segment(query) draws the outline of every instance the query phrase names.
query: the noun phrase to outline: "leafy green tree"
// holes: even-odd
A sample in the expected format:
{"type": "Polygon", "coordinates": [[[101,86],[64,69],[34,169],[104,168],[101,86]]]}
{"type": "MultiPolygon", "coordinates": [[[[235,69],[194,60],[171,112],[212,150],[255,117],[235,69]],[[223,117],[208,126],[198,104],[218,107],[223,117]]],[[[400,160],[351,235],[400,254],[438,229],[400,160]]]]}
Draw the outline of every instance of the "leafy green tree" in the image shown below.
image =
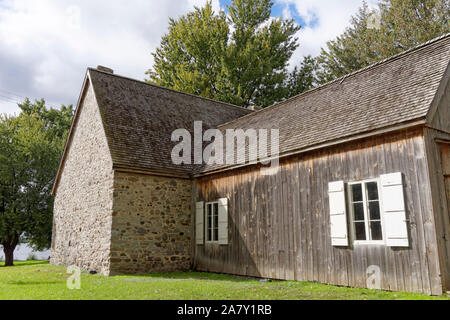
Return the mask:
{"type": "Polygon", "coordinates": [[[296,66],[292,72],[290,73],[284,86],[286,91],[284,95],[286,98],[290,98],[300,94],[311,89],[317,85],[317,80],[316,73],[318,68],[317,64],[316,59],[309,55],[305,57],[300,66],[296,66]]]}
{"type": "Polygon", "coordinates": [[[23,103],[18,105],[22,112],[28,115],[32,115],[33,114],[44,121],[45,129],[51,131],[54,135],[65,140],[70,128],[74,114],[74,110],[72,105],[67,106],[63,105],[58,109],[51,108],[47,108],[46,104],[44,99],[36,100],[33,104],[29,99],[25,99],[23,103]]]}
{"type": "Polygon", "coordinates": [[[216,14],[213,10],[210,2],[203,8],[197,8],[192,12],[175,20],[171,18],[169,22],[169,32],[162,39],[159,47],[154,54],[154,63],[153,70],[148,71],[151,81],[157,84],[185,92],[200,95],[209,98],[214,98],[218,93],[215,84],[221,72],[223,60],[229,37],[229,29],[224,12],[216,14]]]}
{"type": "Polygon", "coordinates": [[[176,20],[170,18],[169,31],[162,39],[159,47],[154,54],[154,68],[148,71],[149,81],[159,85],[217,100],[244,106],[255,104],[266,107],[283,98],[284,91],[283,84],[287,76],[287,69],[288,62],[298,45],[295,35],[299,28],[293,20],[271,19],[270,15],[273,4],[270,0],[233,0],[228,8],[229,18],[223,11],[215,13],[209,1],[203,8],[197,8],[192,12],[176,20]]]}
{"type": "Polygon", "coordinates": [[[382,14],[382,27],[381,32],[382,36],[378,42],[380,47],[385,49],[385,53],[390,55],[398,53],[442,35],[450,31],[450,0],[381,0],[379,7],[382,14]],[[382,39],[385,42],[381,43],[382,39]]]}
{"type": "Polygon", "coordinates": [[[321,69],[317,73],[320,83],[327,82],[394,55],[449,32],[450,7],[449,0],[381,0],[378,5],[378,11],[371,11],[365,2],[357,14],[351,19],[351,25],[344,33],[328,43],[317,59],[321,69]],[[370,27],[368,21],[374,14],[378,14],[380,22],[378,27],[370,27]]]}
{"type": "Polygon", "coordinates": [[[0,243],[3,247],[5,255],[5,266],[13,265],[14,251],[18,243],[22,240],[38,250],[49,247],[51,239],[53,201],[51,190],[58,166],[65,138],[69,129],[68,120],[73,114],[72,106],[64,107],[60,110],[47,109],[43,101],[37,101],[33,104],[27,100],[19,106],[24,110],[16,117],[0,116],[0,243]]]}

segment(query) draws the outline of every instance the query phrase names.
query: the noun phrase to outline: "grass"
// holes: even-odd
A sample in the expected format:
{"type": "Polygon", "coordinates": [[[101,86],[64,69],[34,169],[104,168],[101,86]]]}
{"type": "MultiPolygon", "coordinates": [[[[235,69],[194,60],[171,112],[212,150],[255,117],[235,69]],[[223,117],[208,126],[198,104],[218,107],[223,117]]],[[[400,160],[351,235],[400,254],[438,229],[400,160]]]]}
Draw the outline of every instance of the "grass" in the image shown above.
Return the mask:
{"type": "Polygon", "coordinates": [[[156,274],[152,275],[107,277],[82,273],[80,290],[69,290],[66,285],[67,278],[71,275],[66,273],[66,267],[53,266],[44,261],[27,261],[25,262],[16,262],[15,266],[6,268],[0,265],[0,299],[13,300],[25,299],[30,300],[170,300],[175,299],[200,300],[239,300],[252,299],[259,300],[263,299],[310,300],[395,300],[450,299],[450,296],[432,297],[426,295],[398,292],[391,292],[363,289],[339,287],[314,283],[285,281],[263,282],[253,279],[224,275],[194,272],[188,273],[156,274]]]}

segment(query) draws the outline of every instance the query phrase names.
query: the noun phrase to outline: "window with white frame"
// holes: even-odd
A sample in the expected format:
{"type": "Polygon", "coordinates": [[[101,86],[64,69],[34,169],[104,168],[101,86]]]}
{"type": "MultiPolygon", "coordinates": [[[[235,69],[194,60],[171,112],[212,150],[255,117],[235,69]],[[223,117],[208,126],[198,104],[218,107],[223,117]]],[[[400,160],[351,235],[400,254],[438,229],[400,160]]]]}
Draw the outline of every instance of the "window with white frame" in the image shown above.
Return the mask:
{"type": "Polygon", "coordinates": [[[334,181],[328,182],[328,188],[330,228],[330,236],[333,247],[349,246],[351,237],[355,244],[377,245],[381,244],[390,247],[410,247],[409,242],[407,209],[404,190],[405,184],[403,172],[381,174],[379,178],[357,182],[334,181]],[[349,225],[351,233],[347,231],[349,225]]]}
{"type": "Polygon", "coordinates": [[[217,202],[206,203],[206,241],[209,242],[219,242],[219,203],[217,202]]]}
{"type": "Polygon", "coordinates": [[[380,206],[380,199],[379,184],[377,180],[369,180],[360,182],[349,183],[349,192],[351,216],[352,218],[351,225],[355,242],[383,242],[383,229],[382,212],[380,206]]]}

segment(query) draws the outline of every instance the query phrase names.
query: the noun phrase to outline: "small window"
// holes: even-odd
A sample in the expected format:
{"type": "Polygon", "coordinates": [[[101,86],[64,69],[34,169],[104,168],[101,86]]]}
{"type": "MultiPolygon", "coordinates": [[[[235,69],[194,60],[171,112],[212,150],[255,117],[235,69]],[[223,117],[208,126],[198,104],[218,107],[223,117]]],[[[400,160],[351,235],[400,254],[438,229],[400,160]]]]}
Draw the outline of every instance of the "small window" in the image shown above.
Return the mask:
{"type": "Polygon", "coordinates": [[[206,241],[209,242],[218,242],[219,240],[219,204],[218,202],[215,202],[211,203],[207,203],[206,208],[206,215],[207,213],[206,220],[206,241]]]}
{"type": "Polygon", "coordinates": [[[367,181],[359,182],[349,184],[350,209],[352,213],[352,224],[353,236],[356,243],[360,242],[365,243],[372,242],[376,243],[383,242],[383,232],[378,184],[378,180],[371,180],[367,181]]]}

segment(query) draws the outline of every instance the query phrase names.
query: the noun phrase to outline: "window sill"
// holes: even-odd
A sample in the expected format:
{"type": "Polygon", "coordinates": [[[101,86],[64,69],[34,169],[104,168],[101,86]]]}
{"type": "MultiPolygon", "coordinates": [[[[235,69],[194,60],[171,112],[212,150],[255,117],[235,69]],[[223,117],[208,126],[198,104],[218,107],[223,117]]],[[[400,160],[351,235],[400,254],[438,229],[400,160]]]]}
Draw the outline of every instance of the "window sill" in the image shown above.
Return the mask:
{"type": "Polygon", "coordinates": [[[352,243],[356,246],[373,245],[380,245],[384,246],[386,245],[384,241],[355,241],[352,243]]]}

